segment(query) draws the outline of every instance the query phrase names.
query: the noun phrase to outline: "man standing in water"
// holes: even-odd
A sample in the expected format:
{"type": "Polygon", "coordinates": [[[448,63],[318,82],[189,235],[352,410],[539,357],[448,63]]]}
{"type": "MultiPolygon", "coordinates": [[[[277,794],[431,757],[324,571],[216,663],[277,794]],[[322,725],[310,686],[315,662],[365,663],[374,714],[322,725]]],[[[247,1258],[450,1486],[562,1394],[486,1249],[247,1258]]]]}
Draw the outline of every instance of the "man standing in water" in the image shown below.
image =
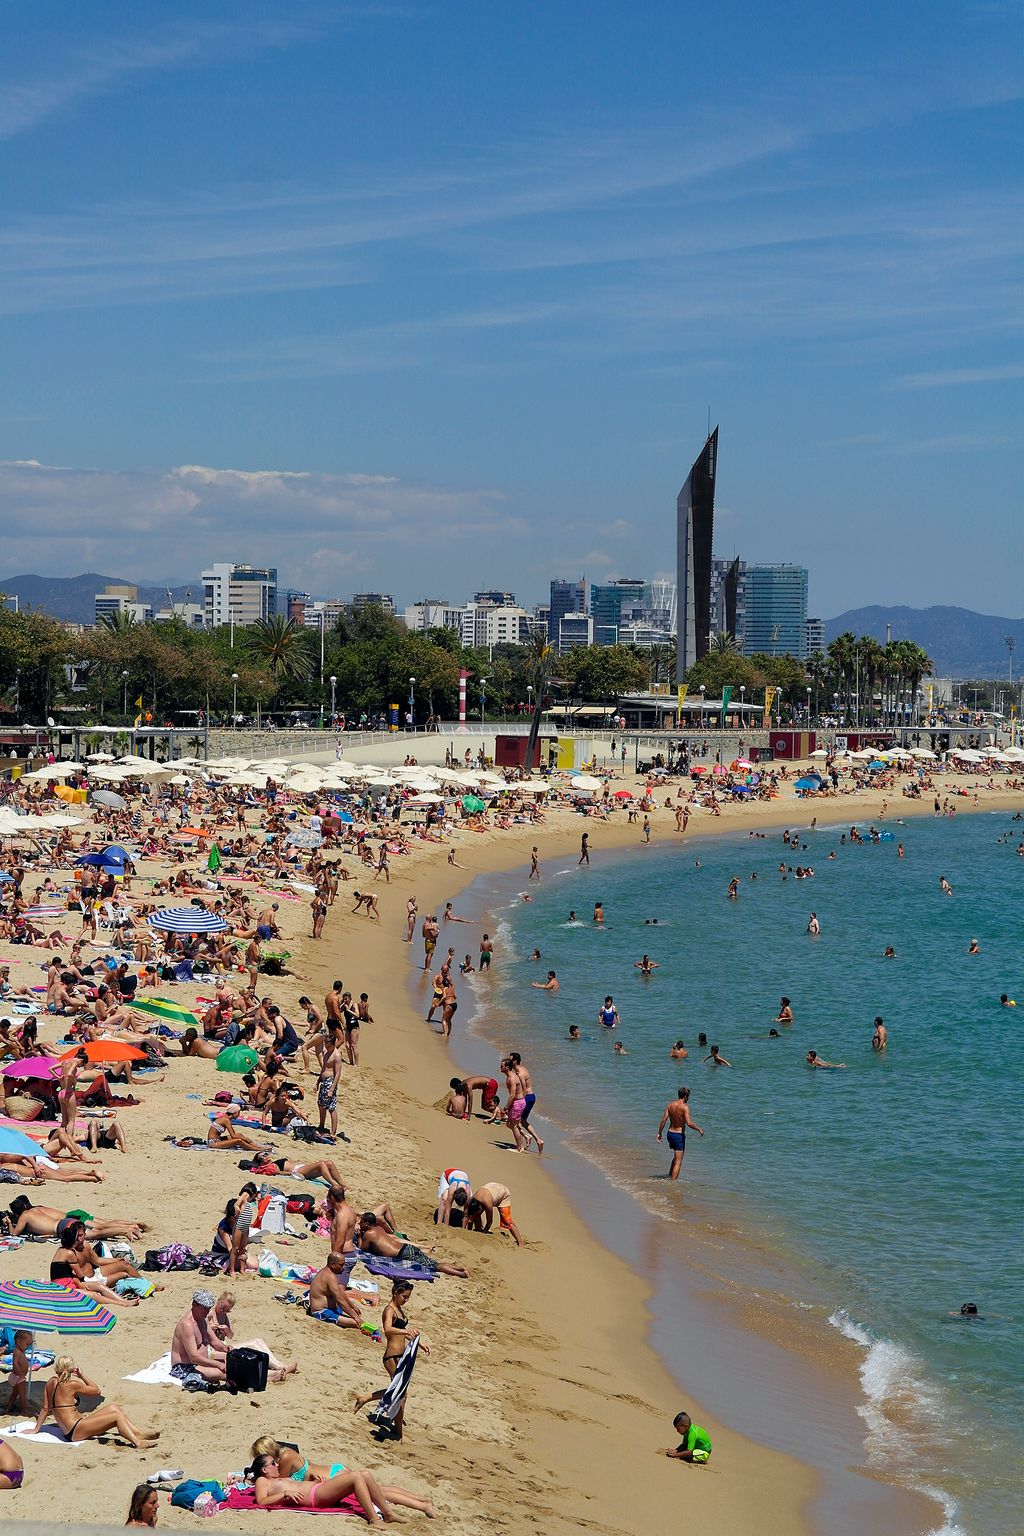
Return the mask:
{"type": "Polygon", "coordinates": [[[667,1123],[667,1140],[673,1155],[668,1178],[673,1181],[678,1180],[684,1158],[686,1133],[687,1128],[695,1130],[703,1137],[704,1131],[693,1121],[688,1106],[691,1091],[686,1087],[679,1087],[677,1099],[666,1105],[658,1130],[657,1139],[661,1143],[667,1123]]]}

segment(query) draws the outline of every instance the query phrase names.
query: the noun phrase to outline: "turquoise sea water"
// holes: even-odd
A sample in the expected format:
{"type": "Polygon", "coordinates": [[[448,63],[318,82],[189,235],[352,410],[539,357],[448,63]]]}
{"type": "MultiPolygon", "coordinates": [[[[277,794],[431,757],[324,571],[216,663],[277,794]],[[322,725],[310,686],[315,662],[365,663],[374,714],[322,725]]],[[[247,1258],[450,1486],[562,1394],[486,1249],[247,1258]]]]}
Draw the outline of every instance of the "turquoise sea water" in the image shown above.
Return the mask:
{"type": "Polygon", "coordinates": [[[1004,813],[887,823],[894,840],[842,847],[839,828],[803,832],[808,851],[790,854],[777,831],[764,838],[705,839],[602,856],[598,828],[591,868],[547,866],[529,904],[504,887],[494,973],[476,982],[481,1031],[516,1041],[532,1068],[545,1107],[605,1172],[684,1231],[693,1215],[744,1229],[788,1258],[794,1291],[820,1310],[822,1328],[835,1327],[861,1346],[863,1463],[942,1493],[947,1513],[932,1528],[993,1536],[1022,1530],[1020,1470],[1024,1438],[1024,1217],[1019,1134],[1024,1100],[1024,956],[1020,944],[1024,862],[1015,852],[1024,826],[1004,813]],[[664,1181],[670,1154],[653,1140],[661,1110],[680,1084],[691,1086],[691,1111],[707,1137],[689,1136],[681,1185],[664,1181]],[[791,999],[796,1022],[777,1041],[765,1038],[783,993],[791,999]],[[604,993],[613,993],[623,1025],[611,1034],[596,1023],[604,993]],[[733,1064],[732,1070],[701,1064],[700,1029],[733,1064]],[[882,1058],[870,1050],[874,1015],[885,1018],[890,1046],[882,1058]],[[551,966],[563,984],[557,997],[528,989],[551,966]],[[814,865],[814,879],[781,879],[781,860],[814,865]],[[803,1063],[809,1047],[847,1070],[815,1072],[803,1063]],[[966,1324],[951,1316],[965,1300],[975,1302],[986,1320],[966,1324]],[[633,968],[644,950],[659,964],[650,980],[633,968]],[[691,1054],[683,1063],[668,1060],[669,1047],[681,1036],[691,1054]],[[605,903],[605,929],[590,921],[595,900],[605,903]],[[812,909],[822,922],[820,938],[805,933],[812,909]],[[739,901],[725,897],[731,876],[740,877],[739,901]],[[1003,991],[1020,999],[1016,1010],[999,1006],[1003,991]],[[580,1024],[585,1039],[569,1043],[569,1024],[580,1024]],[[953,896],[941,894],[940,874],[952,882],[953,896]],[[629,1055],[612,1053],[618,1037],[629,1055]],[[982,954],[966,953],[975,936],[982,954]]]}

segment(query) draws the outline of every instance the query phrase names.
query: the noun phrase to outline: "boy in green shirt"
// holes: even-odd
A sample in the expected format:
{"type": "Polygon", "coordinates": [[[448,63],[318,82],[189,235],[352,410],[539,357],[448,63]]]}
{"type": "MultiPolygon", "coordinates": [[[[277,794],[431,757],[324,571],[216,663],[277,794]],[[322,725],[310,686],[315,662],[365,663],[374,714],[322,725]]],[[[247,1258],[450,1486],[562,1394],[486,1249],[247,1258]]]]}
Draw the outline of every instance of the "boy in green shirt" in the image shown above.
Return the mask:
{"type": "Polygon", "coordinates": [[[661,1452],[670,1458],[698,1464],[707,1463],[712,1450],[710,1438],[706,1430],[693,1424],[689,1415],[685,1412],[680,1412],[673,1420],[674,1429],[682,1436],[681,1443],[674,1449],[667,1449],[661,1452]]]}

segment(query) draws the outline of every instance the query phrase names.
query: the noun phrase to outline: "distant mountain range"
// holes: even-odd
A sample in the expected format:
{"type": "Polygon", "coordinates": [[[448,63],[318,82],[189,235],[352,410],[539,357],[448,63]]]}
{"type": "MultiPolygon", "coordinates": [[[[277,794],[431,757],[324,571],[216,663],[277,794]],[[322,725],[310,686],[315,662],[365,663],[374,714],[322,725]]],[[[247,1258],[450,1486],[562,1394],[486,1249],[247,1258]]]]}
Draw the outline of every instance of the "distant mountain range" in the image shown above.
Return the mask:
{"type": "Polygon", "coordinates": [[[871,606],[846,612],[825,622],[826,643],[847,631],[870,636],[885,644],[887,624],[893,640],[910,639],[922,647],[933,660],[935,675],[978,679],[1008,677],[1009,657],[1005,636],[1013,636],[1017,643],[1014,655],[1014,676],[1019,678],[1024,670],[1024,620],[985,615],[958,607],[938,606],[923,608],[871,606]]]}
{"type": "MultiPolygon", "coordinates": [[[[0,593],[16,595],[22,607],[40,609],[62,620],[89,625],[94,621],[94,597],[108,586],[133,585],[138,588],[138,601],[152,605],[155,611],[167,607],[168,583],[149,584],[131,583],[122,578],[91,572],[68,578],[48,577],[30,574],[0,578],[0,593]]],[[[173,603],[183,603],[190,588],[192,594],[191,601],[201,603],[203,590],[199,578],[191,582],[169,586],[173,603]]]]}

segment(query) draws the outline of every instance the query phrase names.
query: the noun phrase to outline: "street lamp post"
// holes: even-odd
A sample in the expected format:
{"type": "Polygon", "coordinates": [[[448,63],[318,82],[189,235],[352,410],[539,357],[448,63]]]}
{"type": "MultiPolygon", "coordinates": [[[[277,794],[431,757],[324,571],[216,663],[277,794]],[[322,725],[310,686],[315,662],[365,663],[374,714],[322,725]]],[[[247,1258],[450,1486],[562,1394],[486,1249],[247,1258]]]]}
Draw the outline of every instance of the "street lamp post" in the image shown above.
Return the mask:
{"type": "Polygon", "coordinates": [[[331,717],[332,729],[337,709],[335,708],[337,676],[332,674],[329,679],[331,690],[331,717]]]}
{"type": "Polygon", "coordinates": [[[411,719],[410,726],[411,730],[415,728],[415,688],[416,678],[410,675],[409,682],[410,689],[408,702],[409,706],[409,712],[411,719]]]}
{"type": "Polygon", "coordinates": [[[121,673],[123,689],[123,714],[127,718],[127,697],[128,671],[124,668],[121,673]]]}
{"type": "Polygon", "coordinates": [[[480,697],[481,725],[484,721],[486,697],[486,689],[487,677],[480,677],[480,697]]]}
{"type": "Polygon", "coordinates": [[[233,687],[232,725],[233,729],[237,729],[237,687],[239,676],[235,671],[230,675],[233,687]]]}
{"type": "Polygon", "coordinates": [[[705,728],[704,708],[705,702],[706,685],[701,684],[699,688],[701,698],[700,703],[700,726],[702,733],[705,728]]]}
{"type": "Polygon", "coordinates": [[[807,720],[808,728],[810,727],[811,719],[811,694],[812,690],[810,685],[806,685],[805,689],[807,698],[807,720]]]}
{"type": "Polygon", "coordinates": [[[740,685],[741,699],[741,731],[745,725],[745,695],[746,689],[745,685],[740,685]]]}

